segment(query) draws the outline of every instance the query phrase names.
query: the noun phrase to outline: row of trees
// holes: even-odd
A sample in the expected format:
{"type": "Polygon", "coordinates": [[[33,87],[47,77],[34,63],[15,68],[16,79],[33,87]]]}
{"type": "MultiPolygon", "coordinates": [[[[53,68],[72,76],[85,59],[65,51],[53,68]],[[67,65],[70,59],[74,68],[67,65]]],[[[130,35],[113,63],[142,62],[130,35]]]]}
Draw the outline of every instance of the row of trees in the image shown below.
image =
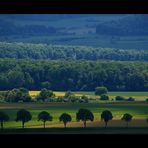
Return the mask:
{"type": "MultiPolygon", "coordinates": [[[[94,121],[94,116],[92,112],[90,110],[86,109],[79,109],[79,110],[76,114],[76,120],[78,121],[82,121],[84,125],[85,128],[86,126],[87,121],[94,121]]],[[[22,128],[24,128],[25,123],[31,120],[32,118],[32,116],[30,112],[24,109],[22,109],[17,112],[16,122],[21,121],[22,123],[22,128]]],[[[43,111],[38,114],[38,121],[42,121],[43,122],[43,126],[45,129],[45,125],[46,121],[52,121],[53,119],[53,118],[48,112],[44,111],[43,111]]],[[[106,110],[101,113],[101,120],[104,120],[105,124],[105,127],[107,127],[107,123],[111,120],[112,120],[113,116],[111,112],[108,110],[106,110]]],[[[65,129],[67,124],[67,123],[72,121],[72,119],[71,115],[67,114],[68,113],[64,113],[59,117],[59,121],[62,121],[64,124],[65,129]]],[[[1,127],[3,130],[3,122],[7,121],[9,120],[9,116],[5,113],[4,112],[0,112],[0,117],[1,127]]],[[[125,121],[128,128],[128,121],[129,123],[132,119],[132,115],[131,115],[127,113],[125,114],[124,114],[122,118],[120,119],[125,121]]],[[[147,121],[148,123],[148,118],[147,121]]]]}
{"type": "Polygon", "coordinates": [[[109,91],[148,91],[148,62],[132,62],[98,61],[88,61],[82,60],[78,61],[72,60],[62,60],[58,61],[58,60],[49,61],[43,60],[45,61],[35,60],[37,61],[31,60],[20,60],[4,59],[0,59],[0,90],[10,90],[10,89],[23,87],[32,90],[40,90],[41,88],[45,88],[57,91],[69,91],[67,90],[76,91],[94,91],[97,86],[103,86],[107,87],[109,91]]]}
{"type": "Polygon", "coordinates": [[[4,42],[0,42],[0,58],[7,58],[26,59],[48,59],[52,60],[63,59],[71,59],[78,60],[82,59],[89,60],[98,60],[102,59],[107,60],[126,61],[135,61],[139,60],[142,61],[148,61],[148,51],[144,50],[128,49],[124,49],[104,48],[98,48],[83,46],[77,46],[57,45],[38,44],[24,43],[18,43],[14,42],[10,43],[4,42]]]}
{"type": "MultiPolygon", "coordinates": [[[[27,89],[23,88],[18,88],[20,89],[13,89],[9,91],[1,92],[0,93],[0,102],[10,102],[8,103],[17,102],[37,102],[35,101],[42,102],[65,102],[76,103],[74,102],[81,103],[89,103],[90,99],[91,100],[93,99],[85,95],[80,96],[76,96],[73,92],[69,91],[65,92],[65,94],[64,96],[60,96],[58,97],[54,94],[52,90],[49,90],[45,88],[41,89],[40,93],[36,96],[34,98],[30,96],[29,91],[27,89]]],[[[104,87],[97,87],[95,93],[96,95],[100,95],[100,97],[98,97],[98,100],[108,100],[110,99],[108,95],[107,94],[106,90],[108,90],[104,87]],[[103,90],[104,88],[104,92],[103,90]]],[[[135,101],[135,98],[131,97],[130,97],[127,99],[121,96],[117,96],[114,98],[112,98],[112,102],[113,100],[120,101],[135,101]]],[[[148,101],[148,98],[146,98],[146,101],[148,101]]]]}

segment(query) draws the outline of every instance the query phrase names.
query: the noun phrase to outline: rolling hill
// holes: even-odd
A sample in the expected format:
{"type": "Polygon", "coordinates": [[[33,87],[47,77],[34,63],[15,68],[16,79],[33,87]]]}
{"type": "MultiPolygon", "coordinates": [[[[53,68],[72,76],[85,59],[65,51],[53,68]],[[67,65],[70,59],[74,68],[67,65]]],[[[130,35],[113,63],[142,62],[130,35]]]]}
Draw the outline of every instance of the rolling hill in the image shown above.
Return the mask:
{"type": "Polygon", "coordinates": [[[0,41],[9,42],[14,42],[37,43],[55,44],[62,45],[81,45],[98,47],[111,48],[134,49],[140,49],[147,50],[148,44],[148,23],[147,19],[148,15],[142,14],[135,14],[137,15],[131,14],[28,14],[0,14],[0,41]]]}

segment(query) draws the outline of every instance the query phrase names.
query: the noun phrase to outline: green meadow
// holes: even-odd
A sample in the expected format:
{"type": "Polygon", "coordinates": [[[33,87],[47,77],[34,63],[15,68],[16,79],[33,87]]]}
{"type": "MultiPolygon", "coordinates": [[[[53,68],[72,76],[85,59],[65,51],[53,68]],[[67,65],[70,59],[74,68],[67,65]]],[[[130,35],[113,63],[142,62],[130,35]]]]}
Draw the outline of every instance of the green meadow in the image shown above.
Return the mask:
{"type": "MultiPolygon", "coordinates": [[[[40,111],[48,111],[53,117],[53,121],[47,122],[46,125],[48,127],[63,127],[63,123],[59,122],[59,117],[63,112],[69,113],[72,117],[72,122],[68,123],[68,127],[83,127],[83,124],[80,122],[76,122],[76,112],[81,108],[85,108],[90,109],[93,113],[95,118],[94,122],[88,124],[92,127],[94,126],[96,127],[97,125],[103,127],[104,125],[100,118],[100,116],[101,112],[105,110],[109,110],[112,112],[113,116],[113,120],[110,126],[115,125],[120,126],[120,120],[123,114],[125,113],[129,113],[133,116],[133,120],[140,120],[144,120],[136,123],[138,124],[136,125],[135,121],[133,123],[134,127],[135,126],[141,127],[144,123],[145,125],[143,126],[147,126],[147,124],[145,120],[148,116],[148,102],[143,102],[137,101],[135,102],[113,102],[87,103],[35,103],[10,103],[12,104],[6,103],[1,103],[0,106],[0,111],[2,111],[6,113],[10,116],[10,120],[9,122],[5,122],[4,127],[7,128],[21,128],[21,122],[15,122],[16,114],[19,109],[26,109],[30,111],[32,115],[32,120],[25,124],[26,129],[27,128],[41,128],[42,126],[42,122],[38,121],[37,122],[37,117],[40,111]],[[114,121],[118,121],[119,122],[114,122],[114,121]]],[[[122,120],[122,122],[121,126],[125,127],[125,125],[122,120]]]]}

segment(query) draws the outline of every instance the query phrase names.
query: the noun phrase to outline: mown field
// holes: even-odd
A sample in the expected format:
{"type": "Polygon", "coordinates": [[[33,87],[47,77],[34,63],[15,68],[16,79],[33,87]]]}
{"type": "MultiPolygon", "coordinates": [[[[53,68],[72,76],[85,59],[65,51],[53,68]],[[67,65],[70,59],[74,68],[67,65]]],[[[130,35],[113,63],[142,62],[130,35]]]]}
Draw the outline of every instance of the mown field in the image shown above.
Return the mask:
{"type": "Polygon", "coordinates": [[[3,111],[7,113],[10,117],[10,121],[5,123],[4,126],[6,128],[21,128],[21,122],[15,122],[16,114],[18,110],[23,108],[29,110],[33,116],[32,120],[24,125],[28,128],[42,128],[42,122],[38,121],[37,120],[37,116],[39,112],[44,111],[48,111],[53,117],[53,121],[49,122],[48,121],[46,126],[50,128],[51,127],[63,127],[63,123],[59,122],[59,117],[63,112],[69,113],[72,117],[72,122],[67,124],[67,126],[72,128],[75,127],[83,127],[83,126],[82,122],[76,122],[76,112],[81,108],[85,108],[90,109],[93,113],[95,118],[95,122],[88,122],[87,126],[90,127],[104,127],[104,124],[102,120],[101,122],[100,116],[101,112],[107,109],[111,111],[113,115],[113,121],[109,122],[108,126],[111,127],[125,127],[125,122],[120,120],[123,114],[125,113],[129,113],[134,116],[133,117],[133,121],[129,124],[129,127],[147,127],[148,125],[146,122],[146,118],[148,117],[148,102],[143,102],[138,101],[134,102],[112,102],[88,103],[35,103],[10,103],[12,104],[6,103],[1,103],[0,106],[0,111],[3,111]]]}
{"type": "MultiPolygon", "coordinates": [[[[108,92],[108,94],[111,100],[112,99],[113,99],[117,96],[122,96],[126,98],[132,97],[135,98],[136,101],[145,101],[146,98],[148,98],[148,92],[108,92]]],[[[96,98],[100,98],[94,94],[94,92],[81,91],[79,92],[73,92],[76,96],[80,96],[85,95],[91,98],[98,99],[96,98]]],[[[33,97],[34,97],[38,95],[40,91],[29,91],[30,95],[33,97]]],[[[65,94],[65,92],[60,92],[54,91],[54,94],[57,96],[64,96],[65,94]]]]}

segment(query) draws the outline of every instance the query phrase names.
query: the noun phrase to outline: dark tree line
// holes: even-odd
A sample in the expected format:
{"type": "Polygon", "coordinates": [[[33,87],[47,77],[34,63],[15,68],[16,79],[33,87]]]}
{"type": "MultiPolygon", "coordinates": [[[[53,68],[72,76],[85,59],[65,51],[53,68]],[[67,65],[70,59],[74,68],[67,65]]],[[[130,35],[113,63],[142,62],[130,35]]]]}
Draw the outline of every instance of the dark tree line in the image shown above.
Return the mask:
{"type": "Polygon", "coordinates": [[[56,91],[69,91],[67,90],[76,91],[94,91],[97,86],[103,86],[107,87],[109,91],[148,91],[148,62],[131,62],[97,61],[94,62],[90,61],[73,61],[75,60],[46,61],[20,60],[0,59],[0,90],[6,90],[23,87],[32,90],[40,90],[41,88],[45,88],[56,91]]]}
{"type": "Polygon", "coordinates": [[[148,51],[139,49],[140,50],[132,49],[123,49],[103,48],[96,48],[84,46],[74,46],[54,45],[41,44],[21,43],[17,43],[13,42],[13,43],[0,42],[0,58],[7,58],[26,59],[48,59],[52,60],[63,59],[75,59],[80,60],[78,59],[93,60],[97,60],[102,59],[106,60],[125,61],[138,61],[136,60],[144,61],[148,61],[148,51]]]}

